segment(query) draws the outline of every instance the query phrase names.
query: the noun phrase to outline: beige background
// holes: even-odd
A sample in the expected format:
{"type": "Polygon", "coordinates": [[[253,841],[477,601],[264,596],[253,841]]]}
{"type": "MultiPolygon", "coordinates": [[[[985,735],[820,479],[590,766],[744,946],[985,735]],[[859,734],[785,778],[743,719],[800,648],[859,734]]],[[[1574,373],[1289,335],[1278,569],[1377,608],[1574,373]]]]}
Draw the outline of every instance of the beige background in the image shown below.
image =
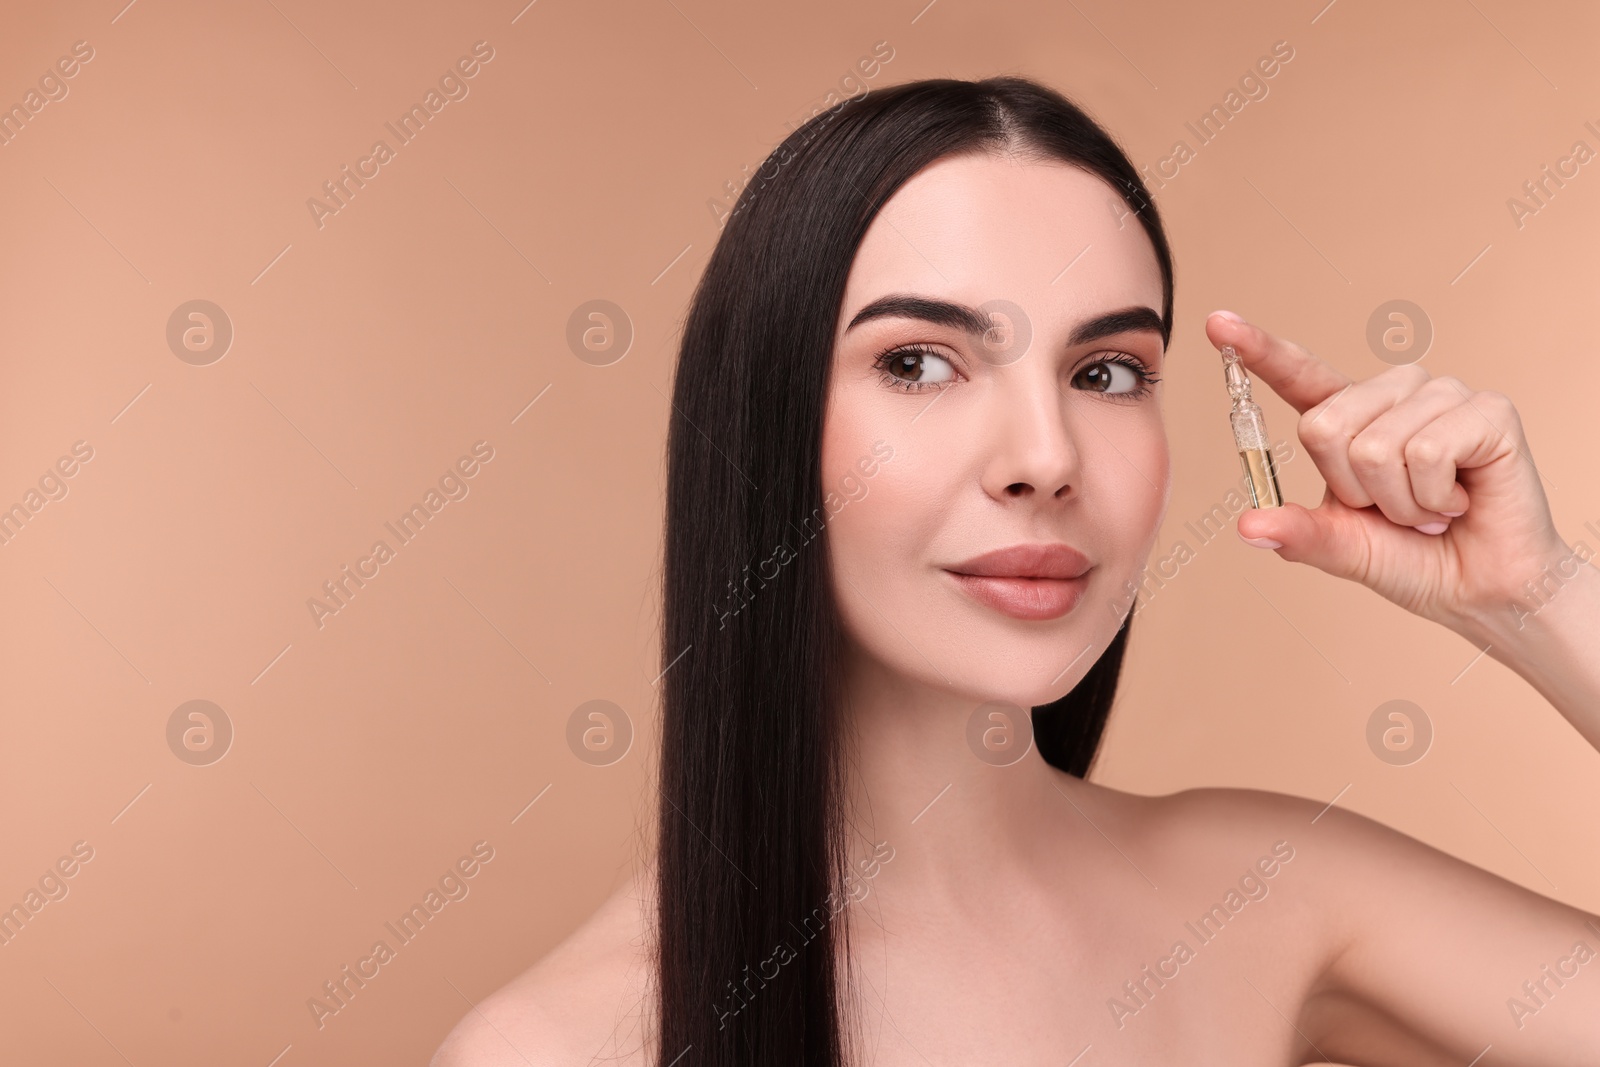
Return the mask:
{"type": "MultiPolygon", "coordinates": [[[[0,261],[0,507],[19,502],[78,440],[94,454],[0,551],[0,669],[5,695],[0,903],[18,901],[79,840],[94,853],[0,953],[8,1060],[84,1064],[420,1064],[460,1016],[571,930],[628,870],[648,808],[664,433],[676,328],[719,228],[713,208],[883,40],[894,56],[862,84],[1019,71],[1061,88],[1106,122],[1140,165],[1153,164],[1280,39],[1295,58],[1158,193],[1178,265],[1178,316],[1167,388],[1176,485],[1158,559],[1183,539],[1196,554],[1142,611],[1098,779],[1140,793],[1234,784],[1338,801],[1538,891],[1600,910],[1600,757],[1523,681],[1464,641],[1352,586],[1222,537],[1203,546],[1187,528],[1237,481],[1218,361],[1199,328],[1210,309],[1229,306],[1362,377],[1384,369],[1364,340],[1369,315],[1391,298],[1417,302],[1437,332],[1425,366],[1517,401],[1562,534],[1600,546],[1594,443],[1597,164],[1588,165],[1519,229],[1506,202],[1581,139],[1600,150],[1593,4],[1323,2],[1139,6],[1110,3],[838,3],[765,7],[696,1],[405,4],[97,2],[6,6],[0,31],[0,103],[18,102],[77,40],[95,54],[0,152],[5,249],[0,261]],[[479,840],[494,850],[468,887],[319,1029],[307,1004],[479,840]],[[306,605],[480,440],[494,453],[431,524],[319,629],[306,605]],[[306,205],[480,40],[494,57],[320,229],[306,205]],[[565,742],[569,714],[595,697],[620,703],[639,730],[632,750],[605,768],[582,764],[565,742]],[[1367,749],[1366,719],[1391,698],[1422,706],[1437,734],[1423,761],[1396,768],[1367,749]],[[573,310],[600,297],[623,307],[636,333],[624,359],[603,367],[580,361],[565,341],[573,310]],[[218,704],[236,731],[225,757],[205,767],[180,761],[165,734],[175,708],[199,698],[218,704]],[[235,331],[223,359],[191,366],[167,346],[168,317],[193,298],[219,304],[235,331]]],[[[1287,496],[1314,505],[1323,485],[1304,455],[1283,470],[1287,496]]],[[[1269,397],[1267,422],[1279,439],[1293,435],[1293,412],[1269,397]]]]}

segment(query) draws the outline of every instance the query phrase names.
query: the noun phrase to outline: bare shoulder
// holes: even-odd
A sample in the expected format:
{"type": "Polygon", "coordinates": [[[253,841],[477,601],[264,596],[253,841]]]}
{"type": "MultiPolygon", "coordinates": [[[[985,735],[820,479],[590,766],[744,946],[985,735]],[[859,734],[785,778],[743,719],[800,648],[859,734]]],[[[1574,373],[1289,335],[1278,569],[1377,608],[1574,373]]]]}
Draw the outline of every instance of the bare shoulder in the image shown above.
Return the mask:
{"type": "Polygon", "coordinates": [[[1298,887],[1292,895],[1304,906],[1295,920],[1313,922],[1329,938],[1324,947],[1336,950],[1348,931],[1335,919],[1349,907],[1362,908],[1373,884],[1401,876],[1414,883],[1438,885],[1460,877],[1470,866],[1392,827],[1330,802],[1264,790],[1227,787],[1198,787],[1163,795],[1134,795],[1098,784],[1080,790],[1085,816],[1099,819],[1108,836],[1116,826],[1131,853],[1178,884],[1198,882],[1197,889],[1251,868],[1255,875],[1298,887]]]}
{"type": "Polygon", "coordinates": [[[647,1001],[650,973],[647,875],[633,877],[603,902],[596,912],[538,962],[467,1011],[433,1055],[429,1067],[553,1067],[602,1061],[627,1066],[645,1064],[647,1001]]]}
{"type": "Polygon", "coordinates": [[[1180,847],[1185,840],[1202,849],[1245,837],[1253,841],[1275,832],[1303,837],[1306,829],[1323,824],[1331,806],[1301,797],[1264,790],[1228,787],[1196,787],[1169,794],[1138,794],[1079,779],[1071,779],[1072,795],[1082,806],[1084,817],[1097,815],[1154,845],[1180,847]]]}
{"type": "MultiPolygon", "coordinates": [[[[1480,939],[1485,914],[1517,915],[1517,921],[1584,923],[1592,916],[1450,854],[1404,832],[1336,804],[1256,790],[1198,788],[1155,799],[1169,806],[1171,826],[1221,838],[1240,833],[1277,833],[1294,842],[1315,870],[1326,903],[1359,924],[1388,929],[1397,910],[1409,910],[1413,923],[1432,924],[1447,914],[1466,928],[1476,923],[1480,939]]],[[[1526,869],[1529,882],[1555,888],[1530,861],[1526,869]]],[[[1455,937],[1442,927],[1437,934],[1442,942],[1455,937]]]]}
{"type": "MultiPolygon", "coordinates": [[[[1600,1062],[1600,1037],[1592,1024],[1600,1015],[1600,983],[1571,981],[1596,954],[1600,917],[1466,862],[1394,828],[1336,805],[1270,792],[1240,789],[1196,789],[1138,802],[1159,815],[1147,820],[1166,847],[1196,856],[1233,851],[1235,861],[1254,842],[1293,850],[1292,862],[1280,864],[1275,893],[1290,918],[1279,944],[1296,954],[1282,1009],[1322,1059],[1342,1063],[1463,1064],[1482,1057],[1488,1044],[1503,1061],[1551,1067],[1561,1064],[1600,1062]]],[[[1536,885],[1545,876],[1529,863],[1528,880],[1536,885]]]]}
{"type": "Polygon", "coordinates": [[[1319,969],[1344,973],[1381,954],[1375,946],[1396,944],[1396,924],[1402,922],[1422,941],[1434,946],[1455,943],[1461,929],[1494,930],[1507,949],[1531,931],[1573,930],[1600,933],[1586,913],[1462,860],[1402,831],[1334,803],[1262,790],[1238,788],[1195,788],[1160,796],[1139,796],[1099,787],[1105,794],[1101,810],[1131,828],[1130,839],[1152,865],[1163,866],[1173,880],[1212,879],[1251,856],[1260,875],[1277,865],[1279,884],[1292,884],[1296,930],[1318,943],[1319,969]]]}
{"type": "Polygon", "coordinates": [[[1234,841],[1286,842],[1312,865],[1330,893],[1339,894],[1349,885],[1370,885],[1373,878],[1401,874],[1426,880],[1460,875],[1469,865],[1397,829],[1332,802],[1257,789],[1204,786],[1150,799],[1161,814],[1157,821],[1169,837],[1195,839],[1202,847],[1234,841]]]}
{"type": "Polygon", "coordinates": [[[1385,846],[1402,850],[1429,849],[1425,844],[1377,821],[1331,803],[1273,791],[1233,787],[1196,787],[1169,794],[1147,795],[1128,793],[1103,785],[1085,783],[1089,794],[1106,814],[1121,818],[1164,845],[1181,847],[1182,841],[1191,841],[1201,849],[1237,841],[1255,843],[1275,834],[1294,843],[1316,841],[1320,847],[1355,849],[1364,857],[1374,847],[1385,846]]]}

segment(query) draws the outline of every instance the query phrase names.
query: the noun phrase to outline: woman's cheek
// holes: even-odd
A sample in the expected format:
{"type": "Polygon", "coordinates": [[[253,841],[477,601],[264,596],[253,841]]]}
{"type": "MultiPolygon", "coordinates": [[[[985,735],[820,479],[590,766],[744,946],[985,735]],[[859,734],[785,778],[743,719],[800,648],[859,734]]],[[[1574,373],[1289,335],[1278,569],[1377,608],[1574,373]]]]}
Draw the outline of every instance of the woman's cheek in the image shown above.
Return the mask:
{"type": "Polygon", "coordinates": [[[1145,439],[1143,447],[1124,448],[1127,461],[1123,466],[1125,475],[1111,491],[1118,497],[1118,506],[1113,510],[1123,528],[1121,540],[1132,554],[1123,564],[1132,572],[1144,566],[1153,548],[1167,509],[1171,494],[1170,453],[1164,432],[1157,431],[1145,439]]]}
{"type": "Polygon", "coordinates": [[[876,442],[862,443],[858,452],[841,451],[831,487],[835,509],[827,525],[837,571],[848,578],[874,603],[891,593],[893,585],[918,563],[930,539],[924,519],[928,501],[917,480],[917,463],[908,451],[885,438],[878,438],[877,452],[872,451],[876,442]]]}

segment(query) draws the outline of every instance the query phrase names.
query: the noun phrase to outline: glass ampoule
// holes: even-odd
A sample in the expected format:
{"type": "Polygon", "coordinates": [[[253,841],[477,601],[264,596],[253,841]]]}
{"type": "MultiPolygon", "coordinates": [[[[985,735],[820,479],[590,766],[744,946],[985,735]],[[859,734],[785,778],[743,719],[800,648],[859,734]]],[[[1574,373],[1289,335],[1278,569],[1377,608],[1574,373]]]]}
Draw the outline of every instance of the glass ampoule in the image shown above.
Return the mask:
{"type": "Polygon", "coordinates": [[[1283,503],[1262,410],[1251,398],[1250,380],[1233,345],[1223,345],[1221,350],[1228,389],[1233,402],[1230,419],[1236,446],[1249,484],[1253,508],[1281,507],[1283,503]]]}

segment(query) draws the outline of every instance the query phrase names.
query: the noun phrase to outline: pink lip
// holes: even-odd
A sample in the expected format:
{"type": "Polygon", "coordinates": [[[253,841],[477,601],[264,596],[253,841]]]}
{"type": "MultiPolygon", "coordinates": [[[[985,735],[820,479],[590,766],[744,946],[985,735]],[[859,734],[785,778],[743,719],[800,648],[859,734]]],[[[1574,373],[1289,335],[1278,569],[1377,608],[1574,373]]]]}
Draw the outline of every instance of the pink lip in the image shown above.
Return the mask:
{"type": "Polygon", "coordinates": [[[1092,565],[1083,553],[1064,543],[1025,543],[989,552],[946,568],[955,573],[975,576],[1074,579],[1086,573],[1092,565]]]}
{"type": "Polygon", "coordinates": [[[1086,591],[1091,563],[1083,553],[1064,543],[1035,543],[1017,545],[983,554],[946,569],[967,594],[1000,612],[1020,619],[1043,620],[1058,618],[1072,611],[1086,591]]]}
{"type": "Polygon", "coordinates": [[[1072,611],[1085,594],[1089,580],[1087,575],[1072,579],[976,576],[950,571],[951,576],[964,591],[975,599],[1003,613],[1020,619],[1043,620],[1058,618],[1072,611]]]}

